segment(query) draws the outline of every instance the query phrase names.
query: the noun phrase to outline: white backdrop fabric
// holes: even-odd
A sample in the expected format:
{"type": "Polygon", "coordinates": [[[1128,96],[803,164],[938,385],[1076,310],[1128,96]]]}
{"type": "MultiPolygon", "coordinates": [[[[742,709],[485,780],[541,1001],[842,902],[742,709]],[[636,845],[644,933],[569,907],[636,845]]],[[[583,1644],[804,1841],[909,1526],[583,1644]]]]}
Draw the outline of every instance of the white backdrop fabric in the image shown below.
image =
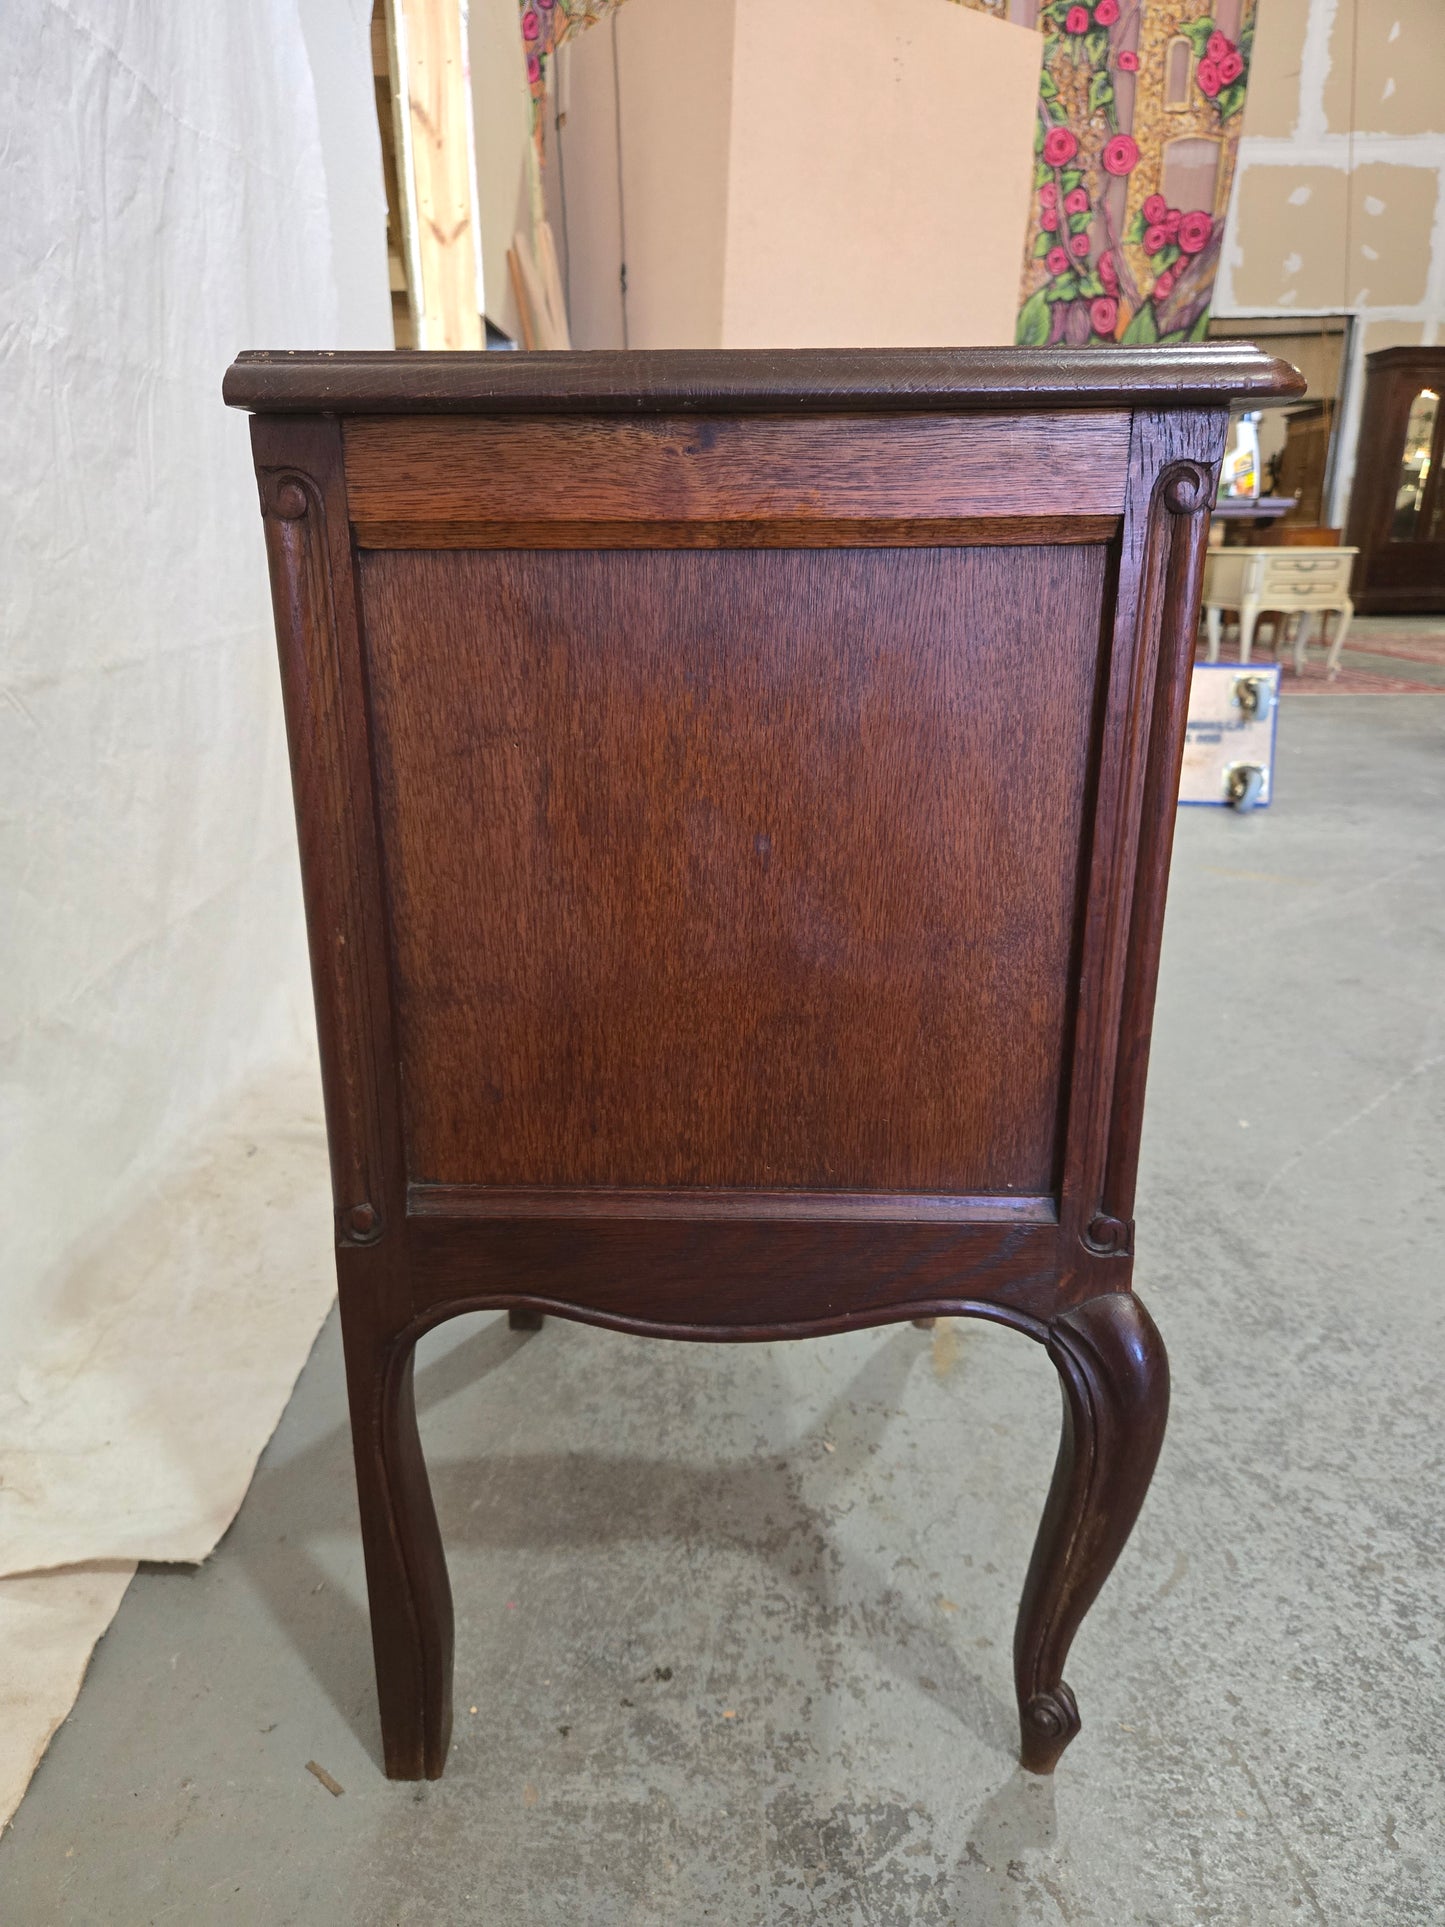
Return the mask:
{"type": "Polygon", "coordinates": [[[384,200],[369,47],[370,0],[210,0],[198,7],[97,0],[9,0],[0,16],[0,873],[0,1575],[64,1567],[43,1577],[0,1577],[0,1822],[7,1818],[120,1596],[127,1560],[203,1557],[232,1516],[330,1299],[329,1218],[293,830],[265,564],[245,419],[220,405],[223,368],[241,347],[390,346],[384,200]]]}

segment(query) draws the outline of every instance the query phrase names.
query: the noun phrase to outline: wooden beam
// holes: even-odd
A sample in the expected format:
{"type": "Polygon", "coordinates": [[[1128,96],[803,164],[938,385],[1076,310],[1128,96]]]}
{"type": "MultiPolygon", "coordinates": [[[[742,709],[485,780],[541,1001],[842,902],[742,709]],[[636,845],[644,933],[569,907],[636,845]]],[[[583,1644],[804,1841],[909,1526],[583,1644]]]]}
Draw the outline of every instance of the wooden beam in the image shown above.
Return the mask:
{"type": "Polygon", "coordinates": [[[394,46],[406,119],[405,198],[408,202],[416,284],[412,289],[416,344],[422,349],[481,349],[484,335],[478,306],[474,208],[474,176],[462,0],[391,0],[394,46]]]}

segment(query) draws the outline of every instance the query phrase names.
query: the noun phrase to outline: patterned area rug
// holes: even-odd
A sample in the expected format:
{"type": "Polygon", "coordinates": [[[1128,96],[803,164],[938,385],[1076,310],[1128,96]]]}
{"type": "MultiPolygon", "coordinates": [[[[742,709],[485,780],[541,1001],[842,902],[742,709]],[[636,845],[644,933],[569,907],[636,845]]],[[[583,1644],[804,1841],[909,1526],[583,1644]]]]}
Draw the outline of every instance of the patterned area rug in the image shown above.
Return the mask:
{"type": "MultiPolygon", "coordinates": [[[[1316,640],[1310,643],[1303,677],[1294,675],[1292,650],[1284,646],[1277,653],[1272,638],[1256,647],[1253,660],[1281,660],[1285,665],[1281,680],[1281,694],[1445,693],[1445,622],[1429,618],[1409,620],[1385,617],[1357,618],[1350,631],[1335,680],[1327,679],[1324,650],[1316,640]]],[[[1237,634],[1227,634],[1221,650],[1221,660],[1237,660],[1237,634]]],[[[1205,659],[1202,640],[1196,658],[1205,659]]]]}

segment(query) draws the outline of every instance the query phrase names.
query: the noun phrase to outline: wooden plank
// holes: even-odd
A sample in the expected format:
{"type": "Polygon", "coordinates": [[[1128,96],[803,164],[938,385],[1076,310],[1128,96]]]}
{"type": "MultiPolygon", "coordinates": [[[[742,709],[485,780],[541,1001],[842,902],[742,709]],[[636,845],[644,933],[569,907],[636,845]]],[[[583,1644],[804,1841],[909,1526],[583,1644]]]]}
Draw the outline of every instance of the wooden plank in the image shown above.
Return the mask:
{"type": "Polygon", "coordinates": [[[483,338],[478,304],[473,212],[473,167],[469,129],[462,7],[457,0],[393,0],[404,81],[414,202],[411,211],[420,284],[416,306],[418,346],[425,349],[481,349],[483,338]]]}
{"type": "Polygon", "coordinates": [[[746,419],[701,423],[669,418],[603,423],[588,419],[356,421],[345,424],[348,487],[356,536],[362,547],[511,546],[529,526],[556,528],[554,546],[645,546],[657,539],[656,525],[700,524],[710,530],[701,546],[795,546],[803,526],[1022,519],[1021,539],[1057,540],[1050,525],[1067,518],[1117,518],[1122,510],[1129,430],[1124,413],[1102,412],[1064,421],[1052,416],[858,420],[746,419]],[[771,540],[754,525],[779,525],[771,540]]]}
{"type": "Polygon", "coordinates": [[[1057,1211],[1052,1197],[1031,1195],[950,1195],[716,1190],[698,1187],[670,1191],[620,1188],[508,1188],[467,1185],[413,1184],[408,1190],[408,1216],[468,1220],[649,1220],[855,1223],[1056,1224],[1057,1211]]]}
{"type": "Polygon", "coordinates": [[[603,415],[808,413],[830,415],[984,412],[1069,413],[1066,440],[1094,411],[1149,403],[1167,408],[1239,400],[1253,406],[1303,395],[1305,381],[1291,366],[1238,344],[1174,348],[1027,349],[578,351],[565,356],[490,353],[484,356],[318,351],[250,351],[239,356],[224,378],[223,397],[229,405],[269,412],[334,412],[346,415],[419,414],[603,415]]]}
{"type": "Polygon", "coordinates": [[[537,1311],[654,1335],[736,1341],[855,1329],[884,1321],[969,1311],[1014,1322],[1050,1315],[1060,1254],[1061,1230],[1053,1223],[806,1222],[730,1219],[702,1222],[662,1218],[484,1219],[419,1215],[408,1218],[407,1241],[416,1310],[434,1304],[447,1312],[522,1301],[537,1311]]]}
{"type": "Polygon", "coordinates": [[[428,523],[373,521],[355,527],[358,546],[364,550],[431,549],[626,549],[681,548],[707,549],[971,546],[1047,546],[1106,543],[1117,537],[1123,522],[1119,516],[998,516],[908,519],[879,518],[608,521],[604,520],[470,520],[428,523]]]}

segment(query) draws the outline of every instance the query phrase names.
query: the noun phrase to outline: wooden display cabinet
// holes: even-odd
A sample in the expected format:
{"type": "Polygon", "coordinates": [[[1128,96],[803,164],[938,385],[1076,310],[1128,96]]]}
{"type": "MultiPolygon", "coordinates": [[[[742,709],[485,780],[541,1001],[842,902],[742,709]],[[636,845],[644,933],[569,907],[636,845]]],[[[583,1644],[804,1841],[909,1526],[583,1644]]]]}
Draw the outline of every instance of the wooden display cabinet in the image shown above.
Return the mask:
{"type": "Polygon", "coordinates": [[[1445,611],[1445,481],[1441,472],[1445,433],[1445,348],[1399,347],[1366,356],[1367,377],[1346,541],[1360,551],[1354,579],[1354,600],[1358,613],[1424,612],[1445,611]]]}

